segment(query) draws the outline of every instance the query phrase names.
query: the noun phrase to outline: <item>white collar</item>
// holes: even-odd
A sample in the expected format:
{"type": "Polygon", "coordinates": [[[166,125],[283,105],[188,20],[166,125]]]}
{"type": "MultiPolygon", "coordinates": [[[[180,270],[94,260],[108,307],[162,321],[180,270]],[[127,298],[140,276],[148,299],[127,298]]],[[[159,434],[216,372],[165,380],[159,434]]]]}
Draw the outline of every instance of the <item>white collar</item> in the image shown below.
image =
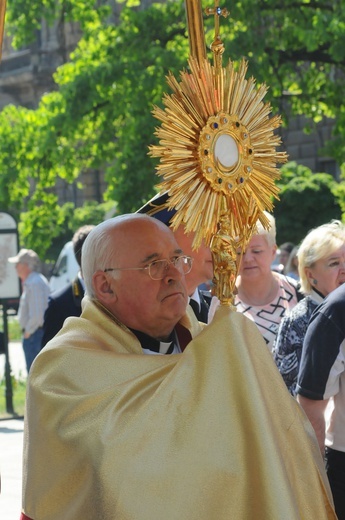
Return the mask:
{"type": "Polygon", "coordinates": [[[198,289],[197,287],[193,294],[189,297],[189,300],[194,300],[198,305],[200,311],[201,304],[200,299],[200,294],[198,289]]]}

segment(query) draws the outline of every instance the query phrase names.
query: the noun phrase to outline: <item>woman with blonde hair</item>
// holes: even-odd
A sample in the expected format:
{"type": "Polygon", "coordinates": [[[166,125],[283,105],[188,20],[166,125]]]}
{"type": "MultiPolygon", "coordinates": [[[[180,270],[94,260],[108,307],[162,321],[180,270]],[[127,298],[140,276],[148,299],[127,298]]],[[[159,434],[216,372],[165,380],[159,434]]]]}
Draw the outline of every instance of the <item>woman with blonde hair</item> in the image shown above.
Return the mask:
{"type": "Polygon", "coordinates": [[[267,231],[258,221],[257,226],[257,232],[251,239],[245,251],[239,254],[242,258],[238,276],[236,281],[237,293],[235,303],[238,311],[243,313],[256,323],[268,347],[271,352],[280,322],[284,315],[297,304],[298,300],[297,284],[294,280],[282,274],[272,271],[271,266],[277,252],[275,219],[271,214],[264,212],[271,225],[267,231]]]}
{"type": "Polygon", "coordinates": [[[301,292],[306,296],[281,322],[274,348],[274,358],[281,374],[291,394],[295,395],[298,372],[304,339],[311,314],[327,295],[345,282],[345,226],[339,221],[335,220],[320,226],[310,231],[301,243],[298,253],[298,258],[301,292]]]}

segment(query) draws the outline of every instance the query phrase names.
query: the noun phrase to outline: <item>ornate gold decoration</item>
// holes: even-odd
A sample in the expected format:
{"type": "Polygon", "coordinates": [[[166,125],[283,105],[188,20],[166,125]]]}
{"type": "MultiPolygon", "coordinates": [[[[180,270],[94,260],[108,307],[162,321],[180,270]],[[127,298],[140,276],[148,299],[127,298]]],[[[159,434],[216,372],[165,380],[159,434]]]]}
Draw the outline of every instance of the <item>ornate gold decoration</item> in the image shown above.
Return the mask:
{"type": "Polygon", "coordinates": [[[215,268],[214,271],[214,280],[215,288],[214,293],[221,302],[231,305],[233,304],[233,298],[236,279],[237,265],[237,251],[238,245],[235,239],[231,237],[231,219],[229,213],[222,213],[220,218],[219,231],[212,237],[210,246],[212,251],[215,268]]]}
{"type": "MultiPolygon", "coordinates": [[[[221,66],[223,45],[219,37],[219,27],[216,21],[215,39],[211,47],[214,58],[213,66],[199,50],[201,37],[191,47],[192,55],[189,60],[189,71],[180,72],[180,82],[171,73],[166,80],[173,93],[163,97],[164,110],[156,106],[152,113],[162,123],[155,133],[159,140],[159,145],[150,147],[150,155],[161,158],[156,173],[163,179],[158,188],[169,191],[169,209],[176,208],[177,212],[172,219],[173,230],[183,224],[187,232],[196,232],[193,246],[196,250],[203,240],[210,246],[213,254],[215,274],[215,292],[223,304],[232,305],[238,265],[235,261],[237,248],[244,250],[254,231],[257,218],[267,229],[268,223],[263,211],[273,209],[272,198],[278,198],[278,189],[274,182],[281,176],[275,164],[286,162],[287,153],[275,151],[282,141],[273,131],[281,125],[281,117],[271,115],[271,104],[262,102],[268,88],[264,85],[257,88],[253,77],[246,79],[247,62],[242,60],[237,71],[230,59],[226,67],[221,66]]],[[[229,14],[226,10],[220,9],[216,0],[214,9],[207,9],[218,20],[218,16],[229,14]]],[[[189,27],[193,11],[190,7],[188,18],[189,27]]],[[[191,27],[189,33],[195,35],[195,28],[191,27]]],[[[196,0],[191,0],[194,10],[196,0]]]]}

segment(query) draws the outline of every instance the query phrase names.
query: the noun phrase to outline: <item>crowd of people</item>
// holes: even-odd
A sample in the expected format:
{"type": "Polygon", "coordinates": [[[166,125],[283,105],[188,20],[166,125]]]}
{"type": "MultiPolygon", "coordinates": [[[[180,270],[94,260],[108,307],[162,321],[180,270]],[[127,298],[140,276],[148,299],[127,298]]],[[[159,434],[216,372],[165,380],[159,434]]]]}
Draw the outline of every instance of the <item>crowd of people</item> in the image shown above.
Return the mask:
{"type": "Polygon", "coordinates": [[[23,332],[23,345],[29,372],[24,447],[22,520],[88,518],[121,519],[228,518],[230,510],[234,518],[336,519],[333,502],[338,519],[345,519],[345,396],[344,392],[345,328],[345,226],[335,220],[310,231],[300,243],[277,246],[275,219],[268,213],[269,230],[259,224],[245,251],[237,251],[241,262],[236,283],[235,313],[217,304],[211,293],[200,288],[212,280],[213,268],[211,250],[205,244],[193,251],[193,233],[186,233],[183,225],[173,230],[169,227],[175,210],[167,209],[168,194],[155,196],[136,213],[110,219],[97,226],[83,226],[73,237],[76,257],[81,269],[73,283],[57,294],[50,295],[47,281],[38,271],[39,260],[35,252],[24,249],[8,260],[15,265],[23,287],[18,316],[23,332]],[[316,439],[300,407],[304,409],[316,433],[316,439]],[[29,355],[29,344],[36,344],[29,355]]]}

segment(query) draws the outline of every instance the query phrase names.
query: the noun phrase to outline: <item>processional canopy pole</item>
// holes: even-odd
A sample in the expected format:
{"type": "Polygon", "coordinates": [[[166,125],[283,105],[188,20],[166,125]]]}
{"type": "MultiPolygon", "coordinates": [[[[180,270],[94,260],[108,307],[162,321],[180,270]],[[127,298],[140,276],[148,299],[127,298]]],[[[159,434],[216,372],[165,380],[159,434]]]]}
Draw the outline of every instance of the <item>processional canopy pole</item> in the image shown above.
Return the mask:
{"type": "Polygon", "coordinates": [[[6,0],[0,0],[0,59],[1,61],[2,49],[3,40],[4,32],[4,27],[6,8],[6,0]]]}
{"type": "Polygon", "coordinates": [[[206,15],[214,15],[215,33],[211,48],[213,64],[207,59],[201,4],[199,0],[186,0],[186,10],[190,46],[189,71],[181,71],[179,81],[170,73],[166,80],[173,93],[163,97],[164,110],[156,106],[152,113],[162,123],[155,132],[160,144],[150,146],[150,155],[161,158],[157,168],[157,175],[162,179],[157,188],[169,192],[168,208],[177,210],[171,222],[172,229],[184,224],[186,232],[195,232],[193,246],[196,250],[203,241],[211,247],[214,263],[214,293],[222,304],[234,308],[235,283],[241,254],[255,231],[258,218],[266,229],[270,225],[264,213],[273,209],[273,198],[278,199],[278,188],[274,183],[280,176],[277,164],[287,162],[286,152],[275,151],[282,141],[273,131],[281,125],[280,116],[271,116],[271,105],[262,101],[268,89],[264,84],[257,88],[254,77],[246,79],[247,63],[243,58],[236,71],[231,59],[224,68],[222,62],[224,46],[220,36],[219,20],[221,16],[226,17],[230,14],[226,8],[219,7],[219,0],[215,0],[214,7],[205,8],[206,15]]]}

